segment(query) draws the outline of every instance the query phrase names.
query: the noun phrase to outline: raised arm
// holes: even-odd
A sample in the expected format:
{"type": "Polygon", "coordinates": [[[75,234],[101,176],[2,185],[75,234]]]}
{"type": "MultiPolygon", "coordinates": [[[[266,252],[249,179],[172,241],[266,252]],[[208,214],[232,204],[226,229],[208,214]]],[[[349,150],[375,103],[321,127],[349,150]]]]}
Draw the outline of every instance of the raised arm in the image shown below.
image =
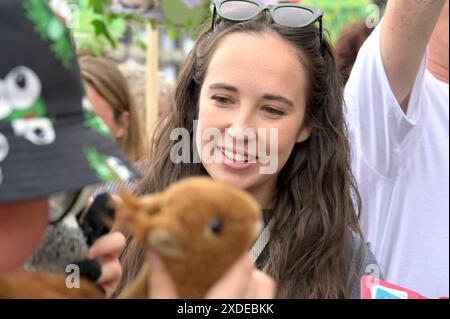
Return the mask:
{"type": "Polygon", "coordinates": [[[384,20],[381,32],[381,52],[384,65],[390,85],[394,94],[405,113],[407,112],[409,97],[414,84],[415,79],[432,33],[440,15],[442,9],[447,0],[390,0],[387,4],[384,20]]]}

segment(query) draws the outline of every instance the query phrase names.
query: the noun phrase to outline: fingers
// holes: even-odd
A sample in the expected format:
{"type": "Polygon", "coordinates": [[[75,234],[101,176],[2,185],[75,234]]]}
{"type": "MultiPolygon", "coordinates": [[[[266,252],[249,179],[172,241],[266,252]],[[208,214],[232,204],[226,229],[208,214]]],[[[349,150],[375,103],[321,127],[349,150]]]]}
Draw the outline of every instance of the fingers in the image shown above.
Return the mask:
{"type": "MultiPolygon", "coordinates": [[[[274,280],[272,278],[260,271],[255,269],[248,255],[244,254],[230,269],[208,292],[205,297],[211,299],[241,299],[245,298],[250,299],[271,299],[275,297],[276,287],[274,280]]],[[[154,252],[148,251],[146,254],[146,260],[150,269],[150,275],[148,281],[149,298],[154,299],[173,299],[178,297],[175,285],[169,274],[165,269],[161,261],[154,252]]]]}
{"type": "Polygon", "coordinates": [[[178,297],[175,285],[173,281],[170,276],[165,269],[161,261],[158,257],[154,252],[148,251],[146,254],[146,260],[150,268],[150,272],[148,284],[149,298],[154,299],[173,299],[178,297]]]}
{"type": "Polygon", "coordinates": [[[113,232],[100,237],[95,241],[88,254],[87,259],[97,259],[101,267],[101,275],[97,282],[97,284],[101,285],[106,292],[108,298],[114,292],[121,278],[123,270],[118,258],[122,252],[126,244],[126,240],[123,234],[119,232],[113,232]]]}
{"type": "Polygon", "coordinates": [[[224,276],[210,289],[205,298],[218,299],[244,299],[271,299],[275,297],[276,287],[274,280],[270,277],[254,267],[248,255],[246,254],[240,258],[224,276]]]}
{"type": "Polygon", "coordinates": [[[92,259],[96,258],[103,259],[118,258],[122,252],[125,246],[126,242],[125,236],[119,232],[113,232],[102,236],[95,241],[88,254],[87,258],[92,259]]]}
{"type": "Polygon", "coordinates": [[[248,291],[250,291],[251,277],[252,279],[253,266],[249,257],[246,253],[244,256],[240,258],[222,278],[210,289],[205,298],[218,299],[241,298],[245,297],[248,291]]]}
{"type": "Polygon", "coordinates": [[[113,294],[116,289],[122,275],[123,270],[121,265],[118,259],[114,259],[114,260],[101,264],[102,270],[101,277],[97,280],[97,284],[101,285],[106,292],[106,294],[109,298],[113,294]]]}
{"type": "Polygon", "coordinates": [[[253,270],[251,282],[247,291],[244,298],[249,299],[271,299],[275,298],[276,291],[276,287],[275,282],[271,277],[258,270],[253,270]]]}
{"type": "Polygon", "coordinates": [[[103,263],[101,263],[102,272],[100,277],[97,281],[97,283],[102,285],[103,284],[109,283],[112,281],[117,281],[121,278],[122,274],[122,267],[118,259],[116,259],[103,263]]]}

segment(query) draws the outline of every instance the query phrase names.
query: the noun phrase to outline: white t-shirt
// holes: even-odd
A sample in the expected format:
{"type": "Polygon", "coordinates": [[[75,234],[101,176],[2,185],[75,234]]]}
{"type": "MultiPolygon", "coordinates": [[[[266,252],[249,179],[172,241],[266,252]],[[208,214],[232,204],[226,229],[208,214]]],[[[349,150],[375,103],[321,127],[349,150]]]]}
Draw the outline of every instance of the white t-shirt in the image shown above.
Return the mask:
{"type": "Polygon", "coordinates": [[[390,87],[381,57],[380,42],[381,22],[361,49],[345,90],[348,123],[351,135],[353,154],[353,171],[357,180],[363,203],[361,221],[363,232],[379,263],[387,281],[413,290],[430,298],[449,296],[449,85],[436,79],[426,68],[427,55],[423,60],[411,94],[407,116],[403,112],[390,87]]]}

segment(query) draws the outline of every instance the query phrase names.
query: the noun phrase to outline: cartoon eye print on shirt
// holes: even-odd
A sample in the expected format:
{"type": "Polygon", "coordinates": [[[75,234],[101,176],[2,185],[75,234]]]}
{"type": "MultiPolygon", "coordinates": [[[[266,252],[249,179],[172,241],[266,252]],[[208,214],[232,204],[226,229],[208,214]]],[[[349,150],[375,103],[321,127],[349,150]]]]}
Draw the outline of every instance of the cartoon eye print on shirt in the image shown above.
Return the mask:
{"type": "MultiPolygon", "coordinates": [[[[8,142],[6,138],[3,134],[0,133],[0,163],[5,159],[9,152],[9,146],[8,142]]],[[[0,167],[0,186],[2,183],[3,178],[1,166],[0,167]]]]}
{"type": "Polygon", "coordinates": [[[26,66],[17,66],[7,74],[3,81],[0,77],[0,120],[12,123],[14,131],[17,136],[22,136],[34,144],[39,145],[46,145],[54,142],[55,136],[54,129],[51,120],[45,117],[46,111],[46,106],[44,102],[41,98],[41,92],[42,86],[39,78],[35,72],[26,66]]]}

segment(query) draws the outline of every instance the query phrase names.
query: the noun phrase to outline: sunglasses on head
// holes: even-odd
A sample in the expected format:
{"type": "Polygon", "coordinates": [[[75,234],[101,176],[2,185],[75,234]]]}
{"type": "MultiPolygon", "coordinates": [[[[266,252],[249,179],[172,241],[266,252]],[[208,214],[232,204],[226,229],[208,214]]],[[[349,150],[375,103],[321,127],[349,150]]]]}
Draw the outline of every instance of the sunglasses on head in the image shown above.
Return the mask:
{"type": "Polygon", "coordinates": [[[305,5],[284,3],[273,5],[265,5],[256,0],[215,0],[214,3],[212,23],[212,28],[213,30],[218,16],[222,19],[233,22],[243,22],[253,19],[264,11],[269,11],[274,22],[279,25],[294,28],[303,28],[319,22],[319,33],[321,44],[323,40],[323,34],[322,23],[323,11],[320,9],[305,5]]]}

